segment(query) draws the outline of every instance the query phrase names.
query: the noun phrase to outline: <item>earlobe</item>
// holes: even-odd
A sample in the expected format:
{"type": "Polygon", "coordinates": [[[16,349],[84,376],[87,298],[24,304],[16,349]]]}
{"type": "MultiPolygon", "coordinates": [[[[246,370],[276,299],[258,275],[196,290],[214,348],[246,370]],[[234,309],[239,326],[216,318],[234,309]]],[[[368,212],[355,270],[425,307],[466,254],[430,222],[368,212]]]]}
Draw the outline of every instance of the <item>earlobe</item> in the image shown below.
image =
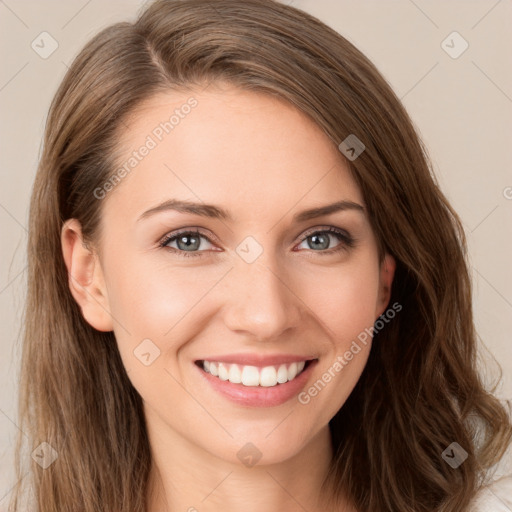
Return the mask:
{"type": "Polygon", "coordinates": [[[64,224],[61,231],[61,243],[64,260],[68,273],[68,285],[75,300],[80,307],[85,320],[97,330],[106,332],[114,330],[108,302],[108,297],[101,267],[97,254],[89,248],[83,239],[81,225],[77,219],[68,219],[64,224]]]}
{"type": "Polygon", "coordinates": [[[389,304],[391,296],[392,285],[396,268],[396,259],[391,255],[387,253],[386,254],[381,264],[380,275],[380,285],[378,302],[377,307],[377,318],[384,313],[389,304]]]}

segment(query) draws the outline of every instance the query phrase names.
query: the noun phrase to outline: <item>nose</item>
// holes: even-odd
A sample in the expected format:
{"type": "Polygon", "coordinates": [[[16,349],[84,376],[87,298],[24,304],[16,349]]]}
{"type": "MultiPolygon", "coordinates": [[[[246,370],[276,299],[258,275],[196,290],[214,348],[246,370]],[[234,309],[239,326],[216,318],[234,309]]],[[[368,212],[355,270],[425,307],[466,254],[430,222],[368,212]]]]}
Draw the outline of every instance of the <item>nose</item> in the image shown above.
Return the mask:
{"type": "Polygon", "coordinates": [[[286,273],[281,267],[274,264],[270,265],[267,257],[264,261],[257,261],[250,264],[241,261],[236,267],[229,277],[230,281],[228,292],[228,303],[224,321],[227,327],[233,331],[243,332],[260,341],[274,341],[280,338],[285,331],[298,327],[301,319],[304,315],[305,305],[294,292],[286,273]]]}

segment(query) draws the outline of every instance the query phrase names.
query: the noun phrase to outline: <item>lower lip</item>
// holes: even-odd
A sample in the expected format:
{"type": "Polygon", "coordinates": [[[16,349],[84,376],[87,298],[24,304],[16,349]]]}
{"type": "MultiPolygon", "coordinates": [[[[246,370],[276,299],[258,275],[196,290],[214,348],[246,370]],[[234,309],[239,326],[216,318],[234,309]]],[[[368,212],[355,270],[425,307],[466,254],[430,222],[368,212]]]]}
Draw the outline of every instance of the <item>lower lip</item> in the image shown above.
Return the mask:
{"type": "Polygon", "coordinates": [[[206,372],[196,364],[194,365],[206,381],[218,392],[236,404],[252,407],[271,407],[280,405],[286,402],[298,394],[305,385],[310,375],[318,360],[313,360],[308,365],[297,377],[288,382],[271,387],[253,386],[245,386],[242,384],[235,384],[228,381],[224,381],[206,372]]]}

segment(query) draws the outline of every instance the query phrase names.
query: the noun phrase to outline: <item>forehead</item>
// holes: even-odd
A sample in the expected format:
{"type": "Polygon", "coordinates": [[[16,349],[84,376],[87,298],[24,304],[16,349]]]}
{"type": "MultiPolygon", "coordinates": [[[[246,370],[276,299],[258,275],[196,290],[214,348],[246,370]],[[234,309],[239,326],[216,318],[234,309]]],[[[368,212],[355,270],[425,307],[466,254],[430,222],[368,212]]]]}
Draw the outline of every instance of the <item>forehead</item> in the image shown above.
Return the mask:
{"type": "Polygon", "coordinates": [[[109,202],[137,211],[169,197],[227,205],[234,214],[248,210],[252,216],[269,214],[270,205],[280,205],[283,212],[297,205],[308,206],[344,199],[362,202],[360,191],[336,146],[313,121],[290,104],[269,95],[227,87],[210,87],[205,90],[171,91],[153,96],[140,105],[127,120],[120,132],[116,170],[124,169],[123,177],[109,195],[109,202]]]}

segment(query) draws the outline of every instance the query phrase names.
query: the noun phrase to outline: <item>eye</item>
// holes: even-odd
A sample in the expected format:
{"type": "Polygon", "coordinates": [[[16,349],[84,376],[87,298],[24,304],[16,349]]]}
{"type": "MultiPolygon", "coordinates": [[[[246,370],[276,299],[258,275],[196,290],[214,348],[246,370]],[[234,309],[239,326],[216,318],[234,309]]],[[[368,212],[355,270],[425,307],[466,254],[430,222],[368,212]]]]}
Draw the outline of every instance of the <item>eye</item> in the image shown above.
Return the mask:
{"type": "Polygon", "coordinates": [[[189,230],[169,234],[159,243],[160,247],[166,247],[184,257],[202,257],[204,250],[198,251],[201,246],[201,239],[206,240],[211,243],[208,237],[197,230],[193,231],[189,230]],[[168,244],[174,243],[175,241],[178,247],[172,247],[168,244]]]}
{"type": "MultiPolygon", "coordinates": [[[[355,245],[356,240],[346,231],[332,227],[327,227],[324,229],[311,231],[302,238],[301,244],[311,239],[308,243],[309,249],[322,255],[327,255],[347,250],[355,245]],[[340,241],[335,247],[329,248],[331,239],[334,235],[340,241]]],[[[167,248],[181,257],[203,257],[208,250],[202,247],[202,240],[206,240],[210,245],[212,243],[207,235],[196,229],[197,230],[183,230],[176,233],[171,233],[165,236],[158,245],[163,248],[167,248]],[[170,245],[176,243],[176,248],[170,245]]]]}
{"type": "Polygon", "coordinates": [[[328,227],[319,231],[317,227],[315,231],[310,232],[303,237],[301,244],[307,242],[308,247],[314,251],[312,252],[319,252],[319,255],[328,255],[342,251],[345,251],[355,246],[355,240],[349,233],[334,227],[328,227]],[[330,240],[334,236],[341,242],[332,248],[329,248],[330,240]]]}

